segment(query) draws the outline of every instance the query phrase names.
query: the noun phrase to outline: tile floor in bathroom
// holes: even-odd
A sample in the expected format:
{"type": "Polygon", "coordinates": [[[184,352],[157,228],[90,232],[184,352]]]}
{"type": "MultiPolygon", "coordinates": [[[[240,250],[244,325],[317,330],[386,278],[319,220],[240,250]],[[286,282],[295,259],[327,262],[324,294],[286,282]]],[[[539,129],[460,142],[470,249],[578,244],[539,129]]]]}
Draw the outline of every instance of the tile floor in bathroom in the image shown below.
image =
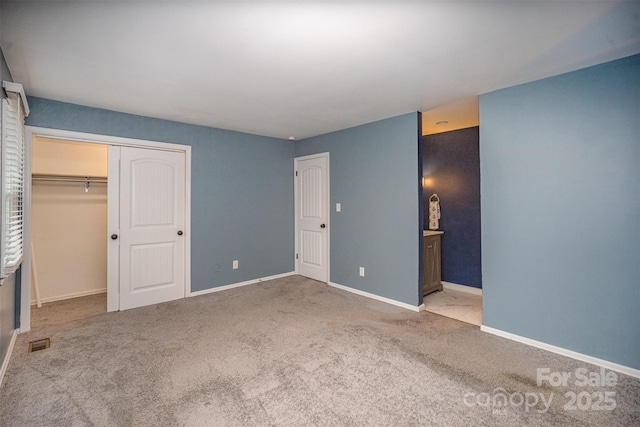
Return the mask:
{"type": "Polygon", "coordinates": [[[429,312],[437,314],[479,326],[482,324],[482,296],[445,287],[442,291],[432,293],[424,297],[425,310],[429,312]]]}

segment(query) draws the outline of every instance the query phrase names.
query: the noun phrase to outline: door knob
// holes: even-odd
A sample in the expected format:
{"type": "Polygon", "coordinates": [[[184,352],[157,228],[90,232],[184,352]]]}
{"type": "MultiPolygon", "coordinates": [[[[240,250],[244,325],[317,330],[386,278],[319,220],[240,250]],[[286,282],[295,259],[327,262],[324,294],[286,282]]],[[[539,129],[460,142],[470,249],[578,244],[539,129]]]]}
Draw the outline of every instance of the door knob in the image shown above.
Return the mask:
{"type": "Polygon", "coordinates": [[[112,234],[111,237],[112,240],[116,240],[118,237],[118,235],[116,234],[112,234]]]}
{"type": "Polygon", "coordinates": [[[183,234],[183,231],[181,230],[180,230],[176,233],[180,236],[184,235],[183,234]]]}
{"type": "Polygon", "coordinates": [[[320,227],[320,228],[324,228],[327,226],[325,224],[321,224],[320,227]]]}

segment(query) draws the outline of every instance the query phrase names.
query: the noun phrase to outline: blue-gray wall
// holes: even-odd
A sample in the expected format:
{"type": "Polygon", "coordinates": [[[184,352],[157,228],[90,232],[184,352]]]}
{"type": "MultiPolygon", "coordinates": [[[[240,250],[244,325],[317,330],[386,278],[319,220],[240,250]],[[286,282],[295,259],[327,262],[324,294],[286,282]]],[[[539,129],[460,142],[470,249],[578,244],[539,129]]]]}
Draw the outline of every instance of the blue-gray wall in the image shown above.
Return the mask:
{"type": "Polygon", "coordinates": [[[289,141],[127,114],[38,98],[29,97],[31,113],[26,122],[27,125],[188,145],[192,146],[192,192],[191,225],[192,291],[196,291],[293,271],[294,267],[293,255],[294,247],[293,167],[294,143],[289,141]],[[233,271],[231,262],[235,259],[239,260],[240,269],[233,271]]]}
{"type": "Polygon", "coordinates": [[[558,76],[486,94],[480,97],[480,134],[482,217],[483,322],[487,326],[635,368],[640,369],[640,193],[640,54],[630,57],[558,76]]]}
{"type": "Polygon", "coordinates": [[[418,113],[412,113],[299,141],[296,145],[296,157],[324,152],[330,152],[330,278],[331,282],[417,306],[422,303],[419,288],[419,246],[422,240],[420,233],[422,222],[420,217],[419,126],[418,113]],[[342,204],[342,212],[334,212],[337,201],[342,204]],[[365,267],[365,277],[359,277],[359,266],[365,267]]]}
{"type": "Polygon", "coordinates": [[[440,200],[441,210],[440,229],[446,233],[442,236],[442,280],[454,283],[478,288],[482,288],[481,265],[481,231],[479,127],[462,129],[425,136],[422,140],[423,176],[426,180],[423,199],[425,228],[428,228],[428,211],[429,197],[436,192],[440,200]]]}
{"type": "MultiPolygon", "coordinates": [[[[15,273],[2,280],[0,288],[0,366],[7,355],[7,351],[14,331],[16,328],[15,315],[16,317],[16,310],[15,297],[16,291],[15,284],[16,286],[15,273]]],[[[3,81],[13,81],[12,77],[7,65],[4,55],[0,49],[0,83],[3,81]]],[[[0,99],[5,97],[4,91],[0,89],[0,99]]],[[[0,130],[1,126],[2,114],[0,114],[0,130]]],[[[4,213],[1,211],[0,216],[4,213]]]]}

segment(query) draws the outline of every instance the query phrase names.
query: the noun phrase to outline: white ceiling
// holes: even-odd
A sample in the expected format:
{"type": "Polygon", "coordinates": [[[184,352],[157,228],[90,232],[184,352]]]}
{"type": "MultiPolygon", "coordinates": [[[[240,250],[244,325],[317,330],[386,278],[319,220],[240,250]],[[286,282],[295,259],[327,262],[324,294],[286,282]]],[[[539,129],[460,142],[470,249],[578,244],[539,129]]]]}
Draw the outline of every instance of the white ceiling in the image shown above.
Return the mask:
{"type": "Polygon", "coordinates": [[[23,84],[30,95],[125,112],[281,138],[292,136],[300,139],[414,111],[426,111],[491,91],[634,54],[640,52],[640,2],[636,1],[517,1],[330,2],[314,1],[282,2],[267,1],[245,2],[3,2],[1,8],[1,45],[14,79],[23,84]]]}

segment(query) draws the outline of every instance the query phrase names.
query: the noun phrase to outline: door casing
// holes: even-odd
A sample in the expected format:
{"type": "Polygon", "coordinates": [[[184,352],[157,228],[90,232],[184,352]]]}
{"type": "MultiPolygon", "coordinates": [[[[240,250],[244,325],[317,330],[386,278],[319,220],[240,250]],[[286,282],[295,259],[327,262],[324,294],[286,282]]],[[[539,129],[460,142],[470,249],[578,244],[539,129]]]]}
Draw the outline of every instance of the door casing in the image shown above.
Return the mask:
{"type": "MultiPolygon", "coordinates": [[[[191,146],[161,142],[103,135],[31,126],[25,126],[25,136],[26,140],[25,153],[25,176],[31,177],[31,149],[33,136],[54,139],[59,139],[82,142],[169,151],[185,152],[185,225],[184,229],[185,245],[185,297],[191,296],[191,221],[191,146]]],[[[20,333],[30,331],[30,311],[31,279],[30,274],[22,274],[21,281],[20,316],[20,333]]],[[[31,242],[31,179],[25,180],[24,205],[24,242],[31,242]]],[[[30,247],[26,243],[22,265],[29,271],[31,259],[30,247]]],[[[109,302],[113,297],[113,291],[108,287],[107,296],[109,309],[109,302]]],[[[109,170],[109,179],[112,179],[110,168],[109,170]]],[[[112,254],[108,250],[108,257],[112,254]]],[[[117,292],[114,297],[118,299],[117,292]]],[[[108,198],[113,196],[108,194],[108,198]]]]}

